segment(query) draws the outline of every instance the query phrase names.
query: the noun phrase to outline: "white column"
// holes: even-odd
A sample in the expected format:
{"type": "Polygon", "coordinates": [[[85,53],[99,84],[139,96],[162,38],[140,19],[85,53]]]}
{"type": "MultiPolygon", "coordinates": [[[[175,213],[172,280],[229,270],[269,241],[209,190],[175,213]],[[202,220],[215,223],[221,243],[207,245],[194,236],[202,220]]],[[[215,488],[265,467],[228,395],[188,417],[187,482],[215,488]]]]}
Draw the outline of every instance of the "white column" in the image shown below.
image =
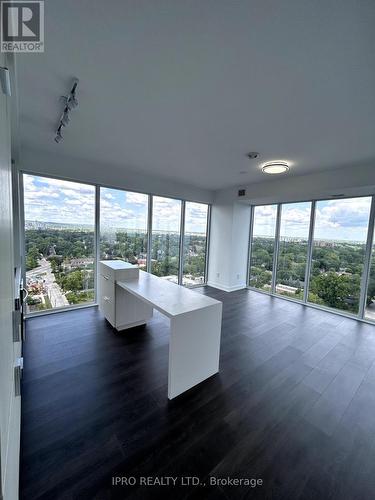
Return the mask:
{"type": "Polygon", "coordinates": [[[227,199],[223,196],[217,196],[212,206],[210,240],[208,280],[208,285],[227,291],[233,291],[246,287],[249,234],[250,220],[250,205],[227,199]]]}

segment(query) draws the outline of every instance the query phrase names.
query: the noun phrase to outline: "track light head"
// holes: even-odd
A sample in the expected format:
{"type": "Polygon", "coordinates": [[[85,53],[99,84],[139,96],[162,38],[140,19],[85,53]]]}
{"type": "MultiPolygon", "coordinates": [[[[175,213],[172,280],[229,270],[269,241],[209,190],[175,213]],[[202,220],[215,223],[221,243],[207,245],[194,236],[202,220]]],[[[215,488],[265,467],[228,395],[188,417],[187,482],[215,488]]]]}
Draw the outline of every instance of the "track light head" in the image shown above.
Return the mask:
{"type": "Polygon", "coordinates": [[[69,98],[69,103],[71,104],[72,108],[76,108],[78,105],[78,101],[75,95],[75,94],[76,93],[72,94],[71,95],[69,98]]]}
{"type": "Polygon", "coordinates": [[[58,143],[62,141],[63,139],[62,132],[61,134],[61,129],[62,125],[60,125],[57,130],[56,133],[55,137],[54,139],[56,143],[58,143]]]}
{"type": "Polygon", "coordinates": [[[67,108],[65,108],[64,112],[61,118],[61,123],[64,127],[67,126],[70,120],[69,113],[69,109],[67,108]]]}

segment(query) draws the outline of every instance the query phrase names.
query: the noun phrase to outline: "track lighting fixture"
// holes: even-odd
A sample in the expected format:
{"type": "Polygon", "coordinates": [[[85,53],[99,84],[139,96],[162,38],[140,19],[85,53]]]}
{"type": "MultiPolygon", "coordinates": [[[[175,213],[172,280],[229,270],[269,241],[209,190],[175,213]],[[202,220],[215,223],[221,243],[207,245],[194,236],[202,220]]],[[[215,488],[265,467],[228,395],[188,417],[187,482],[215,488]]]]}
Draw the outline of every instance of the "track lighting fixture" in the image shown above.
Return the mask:
{"type": "Polygon", "coordinates": [[[67,96],[61,96],[61,98],[64,102],[64,109],[59,121],[59,125],[56,131],[55,138],[55,142],[58,143],[63,139],[61,132],[62,127],[66,127],[69,124],[70,120],[69,112],[74,108],[78,107],[78,102],[76,94],[78,82],[78,79],[75,79],[72,86],[71,90],[67,96]]]}

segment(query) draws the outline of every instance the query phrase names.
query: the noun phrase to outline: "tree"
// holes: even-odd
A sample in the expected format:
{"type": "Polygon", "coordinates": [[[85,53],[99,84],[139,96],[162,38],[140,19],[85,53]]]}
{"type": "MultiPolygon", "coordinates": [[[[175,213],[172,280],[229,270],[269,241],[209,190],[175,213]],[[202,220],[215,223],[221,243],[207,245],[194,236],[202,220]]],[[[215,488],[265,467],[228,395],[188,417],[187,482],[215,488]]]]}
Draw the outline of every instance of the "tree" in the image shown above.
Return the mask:
{"type": "Polygon", "coordinates": [[[70,273],[63,278],[63,283],[62,283],[64,290],[75,291],[82,290],[83,288],[83,280],[84,278],[83,273],[81,270],[77,270],[70,273]]]}
{"type": "Polygon", "coordinates": [[[40,254],[37,247],[33,245],[28,251],[26,258],[26,271],[33,269],[37,267],[38,267],[38,259],[40,258],[40,254]]]}
{"type": "Polygon", "coordinates": [[[333,272],[328,272],[328,273],[313,277],[310,284],[310,292],[322,299],[324,304],[330,307],[345,310],[357,311],[360,291],[360,275],[340,275],[333,272]]]}
{"type": "Polygon", "coordinates": [[[254,267],[252,267],[251,270],[250,282],[250,286],[252,286],[258,288],[262,288],[266,285],[270,284],[272,279],[272,275],[271,271],[266,270],[262,268],[254,267]]]}

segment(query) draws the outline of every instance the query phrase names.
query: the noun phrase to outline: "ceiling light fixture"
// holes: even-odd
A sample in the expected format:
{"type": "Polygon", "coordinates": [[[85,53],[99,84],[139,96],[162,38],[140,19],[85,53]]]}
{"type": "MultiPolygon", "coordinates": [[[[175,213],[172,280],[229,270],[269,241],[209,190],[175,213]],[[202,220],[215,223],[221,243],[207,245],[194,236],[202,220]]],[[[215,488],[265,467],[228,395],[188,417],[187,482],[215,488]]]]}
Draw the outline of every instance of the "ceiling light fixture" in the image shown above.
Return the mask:
{"type": "Polygon", "coordinates": [[[263,165],[262,169],[263,173],[270,174],[279,174],[286,173],[289,171],[289,167],[287,163],[277,161],[279,162],[270,162],[264,165],[263,165]]]}

